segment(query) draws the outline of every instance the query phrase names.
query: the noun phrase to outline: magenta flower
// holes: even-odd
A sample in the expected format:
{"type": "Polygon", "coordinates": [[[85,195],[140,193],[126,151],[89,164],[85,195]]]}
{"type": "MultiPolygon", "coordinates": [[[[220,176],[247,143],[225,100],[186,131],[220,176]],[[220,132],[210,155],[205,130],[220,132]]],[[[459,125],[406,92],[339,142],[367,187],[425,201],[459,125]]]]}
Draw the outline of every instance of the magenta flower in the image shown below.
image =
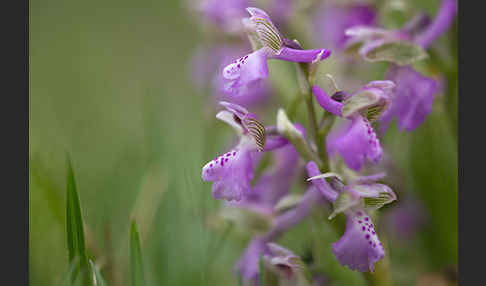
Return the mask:
{"type": "Polygon", "coordinates": [[[328,153],[331,158],[339,153],[347,165],[347,166],[356,171],[360,170],[363,165],[367,160],[376,163],[381,159],[382,153],[382,149],[378,138],[370,123],[370,120],[375,120],[388,105],[390,100],[390,90],[396,85],[391,81],[372,81],[354,93],[350,95],[340,92],[342,98],[338,100],[328,96],[320,87],[316,85],[312,87],[313,94],[316,98],[319,104],[327,111],[335,115],[344,117],[348,119],[338,128],[334,128],[330,134],[326,137],[326,148],[328,153]]]}
{"type": "Polygon", "coordinates": [[[244,281],[253,281],[254,286],[258,282],[259,264],[259,260],[261,255],[265,253],[269,254],[268,248],[264,239],[260,237],[256,237],[249,243],[243,254],[237,263],[235,268],[235,272],[240,274],[244,281]]]}
{"type": "Polygon", "coordinates": [[[321,43],[328,45],[334,49],[343,49],[349,37],[345,34],[345,30],[351,27],[359,25],[366,26],[375,26],[377,17],[375,9],[370,5],[362,3],[356,3],[344,5],[336,3],[328,3],[326,2],[314,17],[313,25],[314,31],[321,43]]]}
{"type": "Polygon", "coordinates": [[[345,122],[337,128],[333,129],[326,139],[326,148],[328,153],[331,158],[335,157],[339,153],[348,167],[356,171],[360,170],[365,162],[369,161],[376,164],[382,157],[382,150],[379,139],[367,119],[366,119],[361,116],[357,116],[353,119],[345,122]]]}
{"type": "Polygon", "coordinates": [[[191,70],[193,79],[198,88],[203,89],[209,89],[212,95],[212,102],[216,103],[220,101],[230,101],[236,104],[249,108],[265,103],[270,97],[272,92],[268,81],[263,81],[248,87],[245,96],[237,97],[230,96],[225,93],[224,88],[226,81],[221,75],[221,70],[230,63],[239,55],[249,48],[249,44],[239,44],[237,45],[227,45],[212,47],[208,49],[198,49],[191,63],[191,70]]]}
{"type": "Polygon", "coordinates": [[[287,144],[286,146],[274,151],[273,155],[275,162],[270,170],[264,172],[257,182],[247,200],[272,207],[283,197],[288,194],[292,182],[296,174],[299,160],[299,157],[297,152],[292,144],[287,144]]]}
{"type": "Polygon", "coordinates": [[[329,219],[340,213],[344,213],[347,218],[346,229],[343,235],[337,242],[332,244],[333,252],[341,265],[350,267],[348,268],[362,272],[369,271],[374,272],[374,263],[384,257],[384,250],[382,245],[374,228],[374,225],[367,213],[368,210],[375,210],[380,208],[384,205],[392,202],[396,200],[396,196],[392,190],[386,185],[375,183],[375,180],[383,177],[383,174],[379,174],[365,177],[359,177],[346,186],[341,182],[339,178],[334,177],[334,179],[340,182],[339,186],[336,191],[326,182],[324,178],[333,176],[328,174],[318,174],[317,166],[312,161],[307,164],[308,175],[314,186],[318,188],[326,189],[325,194],[335,193],[335,196],[325,196],[333,205],[334,210],[329,219]]]}
{"type": "Polygon", "coordinates": [[[218,113],[216,117],[232,126],[239,136],[240,140],[236,147],[229,151],[217,157],[205,165],[202,170],[202,177],[204,181],[213,181],[212,194],[215,199],[225,199],[229,201],[233,200],[240,201],[251,189],[250,183],[253,178],[253,163],[252,155],[258,151],[270,151],[283,146],[288,143],[282,136],[270,136],[268,139],[265,134],[265,127],[257,121],[257,117],[241,106],[226,102],[220,102],[226,109],[218,113]]]}
{"type": "Polygon", "coordinates": [[[295,62],[315,62],[326,59],[330,54],[330,51],[325,49],[306,50],[290,48],[284,45],[284,41],[268,15],[263,10],[256,8],[246,8],[252,17],[243,19],[243,21],[248,31],[252,44],[256,50],[248,55],[240,58],[227,66],[223,70],[223,77],[228,81],[225,85],[225,92],[230,95],[235,96],[240,96],[244,94],[254,85],[263,79],[268,78],[268,72],[267,59],[277,59],[295,62]]]}
{"type": "Polygon", "coordinates": [[[249,2],[248,0],[227,0],[223,1],[215,0],[204,0],[199,3],[197,8],[203,15],[205,19],[214,24],[221,29],[226,32],[231,33],[235,33],[242,30],[243,27],[241,23],[240,18],[244,16],[244,9],[248,6],[249,2]]]}
{"type": "MultiPolygon", "coordinates": [[[[383,115],[381,119],[384,131],[388,126],[390,121],[396,116],[398,120],[399,129],[403,130],[412,131],[420,125],[431,111],[434,98],[434,94],[439,90],[439,83],[433,78],[423,76],[412,68],[409,64],[414,61],[423,59],[426,55],[425,51],[421,52],[417,52],[416,56],[405,62],[407,65],[401,67],[393,64],[387,74],[387,79],[393,80],[397,85],[393,91],[393,99],[390,107],[383,115]]],[[[399,43],[408,42],[422,49],[426,49],[442,34],[446,31],[454,21],[457,11],[457,4],[456,0],[444,0],[435,18],[430,22],[429,18],[419,14],[402,28],[398,30],[387,30],[379,28],[361,27],[359,26],[348,29],[345,33],[352,38],[348,42],[348,46],[358,43],[363,43],[359,51],[361,55],[365,58],[370,51],[387,43],[391,43],[395,42],[399,43]]]]}
{"type": "Polygon", "coordinates": [[[332,114],[350,119],[354,118],[356,115],[361,114],[373,120],[377,118],[375,113],[385,110],[391,99],[391,89],[395,87],[394,81],[387,80],[383,81],[374,81],[370,82],[351,95],[341,91],[339,91],[330,97],[317,85],[312,86],[312,93],[321,107],[332,114]]]}
{"type": "Polygon", "coordinates": [[[263,126],[256,120],[256,116],[250,113],[244,108],[238,105],[225,102],[220,102],[227,110],[221,111],[217,114],[217,118],[224,121],[229,124],[236,130],[240,137],[240,141],[236,147],[228,152],[217,157],[205,165],[202,170],[202,177],[204,181],[213,181],[212,194],[215,199],[237,200],[238,202],[250,188],[250,182],[253,177],[253,167],[251,153],[263,149],[265,137],[261,135],[263,126]]]}
{"type": "Polygon", "coordinates": [[[358,272],[374,271],[374,263],[383,258],[385,254],[383,246],[379,240],[372,221],[365,211],[360,209],[354,209],[346,212],[347,219],[346,222],[346,228],[342,237],[336,242],[332,244],[332,250],[341,265],[347,265],[350,269],[360,271],[358,272]]]}
{"type": "Polygon", "coordinates": [[[396,66],[392,66],[386,74],[386,78],[396,83],[396,87],[392,91],[392,100],[388,109],[384,111],[380,119],[382,125],[382,129],[386,130],[393,117],[397,117],[399,129],[404,130],[411,131],[418,127],[425,119],[427,115],[431,112],[434,99],[434,95],[439,91],[439,83],[434,79],[422,75],[409,66],[402,67],[396,66]]]}

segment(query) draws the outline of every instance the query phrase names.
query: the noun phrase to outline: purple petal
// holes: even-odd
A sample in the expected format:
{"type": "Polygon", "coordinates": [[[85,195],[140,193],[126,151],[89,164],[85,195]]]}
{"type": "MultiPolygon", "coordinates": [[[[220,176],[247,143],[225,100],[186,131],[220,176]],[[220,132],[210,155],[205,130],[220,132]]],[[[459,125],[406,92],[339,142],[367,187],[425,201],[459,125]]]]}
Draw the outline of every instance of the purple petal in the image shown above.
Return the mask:
{"type": "Polygon", "coordinates": [[[228,101],[248,107],[252,107],[258,105],[265,104],[271,94],[272,91],[268,82],[263,80],[255,82],[246,86],[247,87],[244,96],[233,96],[225,91],[225,86],[229,82],[221,75],[221,71],[228,65],[234,62],[234,59],[247,51],[251,46],[244,44],[238,44],[240,45],[220,46],[212,49],[214,50],[210,55],[205,62],[200,62],[194,61],[197,65],[193,66],[199,83],[203,79],[209,80],[212,86],[212,91],[214,96],[213,100],[216,102],[222,100],[228,101]]]}
{"type": "Polygon", "coordinates": [[[248,90],[248,86],[255,83],[260,80],[268,77],[268,68],[266,60],[271,51],[267,48],[262,48],[250,54],[240,58],[231,64],[225,67],[223,71],[223,77],[227,80],[229,80],[224,87],[226,94],[234,96],[241,96],[248,90]]]}
{"type": "Polygon", "coordinates": [[[384,249],[379,240],[373,224],[369,216],[362,210],[352,211],[347,214],[346,230],[342,237],[337,242],[332,244],[333,252],[340,264],[361,272],[374,271],[374,263],[384,257],[384,249]],[[365,227],[365,221],[369,225],[365,227]]]}
{"type": "Polygon", "coordinates": [[[242,27],[241,22],[241,18],[245,16],[244,10],[248,5],[248,0],[229,0],[225,1],[215,0],[206,0],[201,2],[198,8],[200,12],[204,15],[206,19],[213,23],[223,30],[227,32],[232,33],[239,31],[242,27]]]}
{"type": "MultiPolygon", "coordinates": [[[[329,202],[334,202],[339,194],[324,180],[326,179],[316,179],[311,181],[314,187],[316,187],[329,202]]],[[[321,174],[316,163],[312,161],[311,161],[306,164],[306,167],[307,173],[309,177],[313,177],[318,175],[321,174]]]]}
{"type": "Polygon", "coordinates": [[[345,30],[348,28],[359,25],[372,26],[376,24],[376,13],[373,7],[369,5],[363,4],[345,5],[325,4],[314,17],[313,25],[314,31],[321,43],[325,44],[337,49],[342,49],[346,41],[349,37],[345,35],[345,30]]]}
{"type": "Polygon", "coordinates": [[[204,181],[213,181],[212,194],[215,199],[225,199],[229,201],[233,200],[240,201],[251,189],[250,183],[253,178],[253,168],[250,151],[243,148],[235,149],[219,156],[205,165],[202,170],[202,177],[204,181]]]}
{"type": "Polygon", "coordinates": [[[456,0],[444,0],[438,13],[438,14],[433,21],[425,31],[416,37],[415,42],[420,45],[424,48],[427,48],[431,44],[442,34],[448,29],[453,22],[456,16],[457,12],[457,5],[456,0]]]}
{"type": "Polygon", "coordinates": [[[315,85],[312,88],[312,90],[313,94],[322,108],[331,113],[338,116],[342,116],[342,103],[334,100],[327,95],[319,86],[315,85]]]}
{"type": "Polygon", "coordinates": [[[339,153],[348,167],[356,171],[359,171],[367,159],[372,162],[376,163],[382,158],[382,148],[376,134],[368,121],[364,118],[360,116],[356,116],[356,117],[335,128],[332,131],[326,138],[326,146],[329,156],[332,157],[339,153]]]}
{"type": "Polygon", "coordinates": [[[273,153],[274,163],[271,169],[263,173],[261,177],[255,185],[254,188],[256,196],[255,198],[261,203],[267,205],[274,206],[281,198],[287,194],[291,186],[297,171],[299,159],[299,156],[293,145],[289,144],[284,147],[277,150],[273,153]]]}
{"type": "Polygon", "coordinates": [[[271,56],[273,58],[287,61],[296,62],[315,62],[323,60],[330,56],[331,51],[326,49],[302,50],[294,49],[286,47],[283,47],[279,54],[271,56]]]}
{"type": "Polygon", "coordinates": [[[259,260],[261,255],[268,252],[268,250],[263,239],[259,238],[254,238],[250,243],[237,263],[236,266],[235,272],[241,274],[244,281],[252,280],[257,281],[259,270],[259,260]]]}
{"type": "Polygon", "coordinates": [[[425,119],[427,115],[431,112],[434,99],[434,94],[439,90],[439,83],[435,79],[426,77],[422,75],[409,66],[404,67],[392,66],[387,73],[386,78],[396,83],[396,87],[392,91],[392,100],[389,108],[385,111],[380,119],[383,130],[386,130],[390,121],[397,115],[400,130],[406,129],[407,131],[411,131],[418,127],[425,119]]]}

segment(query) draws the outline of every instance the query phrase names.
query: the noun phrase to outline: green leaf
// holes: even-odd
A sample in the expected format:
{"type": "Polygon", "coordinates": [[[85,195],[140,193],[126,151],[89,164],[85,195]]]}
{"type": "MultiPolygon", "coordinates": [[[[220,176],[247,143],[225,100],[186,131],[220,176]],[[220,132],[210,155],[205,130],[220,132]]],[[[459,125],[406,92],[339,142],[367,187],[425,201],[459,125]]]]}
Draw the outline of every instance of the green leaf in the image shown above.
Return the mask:
{"type": "Polygon", "coordinates": [[[401,66],[404,65],[408,65],[420,60],[427,58],[428,56],[425,50],[421,47],[415,44],[409,42],[401,41],[395,42],[386,42],[382,44],[377,46],[370,50],[364,55],[366,60],[373,62],[380,61],[386,61],[394,63],[401,66]]]}
{"type": "Polygon", "coordinates": [[[243,281],[242,276],[240,271],[238,270],[237,278],[238,284],[238,286],[243,286],[243,281]]]}
{"type": "Polygon", "coordinates": [[[139,235],[137,229],[137,225],[134,220],[131,225],[130,234],[130,250],[131,270],[131,274],[132,286],[136,286],[145,285],[145,281],[143,268],[142,255],[141,251],[139,235]]]}
{"type": "Polygon", "coordinates": [[[70,263],[74,262],[75,257],[79,257],[79,263],[77,263],[72,276],[72,281],[74,281],[79,273],[82,272],[84,277],[82,280],[82,285],[89,284],[89,272],[88,274],[89,265],[86,250],[84,233],[83,222],[80,205],[79,198],[77,191],[75,179],[70,157],[71,156],[67,155],[68,174],[67,175],[67,195],[66,218],[67,244],[68,245],[69,259],[70,263]]]}
{"type": "Polygon", "coordinates": [[[107,286],[107,285],[98,269],[96,267],[92,260],[88,261],[90,262],[91,268],[93,272],[94,273],[96,286],[107,286]]]}
{"type": "Polygon", "coordinates": [[[264,262],[263,253],[262,253],[259,258],[259,285],[262,286],[264,285],[264,262]]]}

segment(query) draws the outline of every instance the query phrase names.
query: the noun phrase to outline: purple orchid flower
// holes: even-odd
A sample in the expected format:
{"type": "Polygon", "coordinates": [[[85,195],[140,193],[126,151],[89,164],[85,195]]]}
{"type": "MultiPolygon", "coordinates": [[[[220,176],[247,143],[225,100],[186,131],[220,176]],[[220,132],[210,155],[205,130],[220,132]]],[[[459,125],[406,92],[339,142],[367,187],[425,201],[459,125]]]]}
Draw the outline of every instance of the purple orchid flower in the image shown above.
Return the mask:
{"type": "Polygon", "coordinates": [[[386,185],[375,183],[375,180],[383,177],[383,174],[376,175],[358,178],[347,185],[342,184],[341,180],[332,174],[320,174],[315,163],[311,161],[307,163],[306,168],[314,187],[319,188],[329,202],[333,203],[334,207],[334,211],[330,218],[341,212],[347,216],[346,229],[343,235],[337,242],[332,244],[333,252],[340,264],[361,272],[369,271],[374,272],[374,263],[384,257],[384,249],[378,237],[371,219],[367,214],[367,210],[374,210],[379,208],[384,205],[396,200],[396,196],[392,190],[386,185]],[[333,186],[325,181],[325,177],[334,177],[334,182],[333,186]]]}
{"type": "Polygon", "coordinates": [[[398,125],[400,130],[412,131],[418,127],[425,119],[427,115],[431,112],[435,94],[439,91],[439,83],[434,79],[422,75],[409,66],[402,67],[396,66],[392,66],[386,74],[386,78],[396,83],[396,87],[392,91],[392,100],[388,109],[384,111],[380,119],[382,131],[385,131],[392,119],[396,116],[398,119],[398,125]]]}
{"type": "Polygon", "coordinates": [[[313,25],[314,31],[321,43],[328,45],[334,49],[342,50],[350,36],[345,35],[345,30],[351,27],[360,25],[363,26],[375,26],[377,17],[374,7],[368,4],[358,3],[353,3],[345,5],[337,3],[327,3],[324,5],[318,11],[314,17],[313,25]]]}
{"type": "MultiPolygon", "coordinates": [[[[397,85],[393,92],[393,99],[390,108],[382,116],[380,120],[383,124],[382,131],[386,130],[390,122],[394,117],[398,117],[398,123],[400,130],[412,131],[420,125],[431,111],[434,99],[434,95],[438,92],[439,86],[439,82],[432,78],[423,76],[410,66],[402,66],[392,65],[387,74],[387,79],[395,81],[397,85]]],[[[447,30],[454,21],[457,11],[457,4],[456,0],[444,0],[435,19],[431,22],[423,15],[419,15],[406,24],[402,29],[394,30],[386,30],[381,28],[356,26],[347,30],[346,34],[351,37],[348,42],[347,47],[359,42],[364,42],[359,51],[363,58],[370,50],[389,42],[398,42],[403,41],[413,43],[425,49],[429,47],[437,38],[447,30]]]]}
{"type": "Polygon", "coordinates": [[[214,24],[218,27],[224,31],[228,33],[236,33],[244,29],[239,19],[244,16],[244,12],[245,7],[248,7],[249,1],[247,0],[227,0],[223,1],[213,0],[204,0],[199,2],[197,8],[203,15],[205,19],[214,24]]]}
{"type": "Polygon", "coordinates": [[[351,170],[359,171],[367,159],[372,162],[376,163],[382,158],[382,149],[378,138],[370,123],[388,106],[390,99],[390,91],[396,85],[391,81],[372,81],[351,95],[339,92],[330,97],[317,85],[312,87],[313,94],[316,98],[319,104],[327,111],[335,115],[349,119],[338,128],[334,128],[330,134],[326,137],[326,146],[328,154],[332,159],[338,152],[351,170]],[[338,99],[333,98],[337,94],[342,96],[338,99]]]}
{"type": "Polygon", "coordinates": [[[384,223],[390,234],[397,239],[405,242],[409,242],[427,222],[426,210],[421,202],[414,198],[408,197],[404,200],[403,200],[396,206],[389,211],[384,219],[384,223]]]}
{"type": "Polygon", "coordinates": [[[248,88],[245,96],[237,97],[228,96],[224,91],[225,81],[221,76],[220,71],[226,66],[231,63],[233,59],[249,48],[249,45],[240,44],[236,45],[226,45],[214,47],[207,49],[198,49],[191,62],[192,79],[198,88],[209,88],[213,96],[211,101],[214,103],[221,101],[230,101],[236,104],[249,108],[264,104],[267,102],[272,93],[269,83],[265,81],[261,81],[248,88]]]}
{"type": "Polygon", "coordinates": [[[278,148],[283,146],[283,139],[278,136],[266,139],[263,125],[258,122],[256,115],[248,112],[244,107],[234,104],[226,102],[220,102],[226,109],[218,113],[216,117],[221,120],[229,124],[235,129],[239,136],[240,140],[237,146],[231,150],[217,157],[205,165],[202,170],[202,177],[204,181],[213,181],[212,194],[215,199],[225,199],[229,201],[233,200],[240,201],[250,190],[250,183],[253,178],[253,172],[252,153],[259,151],[270,151],[270,148],[265,148],[266,141],[273,148],[278,148]]]}
{"type": "Polygon", "coordinates": [[[360,170],[365,162],[368,160],[374,163],[378,163],[382,156],[382,150],[380,142],[376,134],[368,121],[361,116],[357,116],[353,119],[347,121],[337,128],[333,129],[327,137],[326,140],[326,148],[328,153],[331,158],[335,157],[337,153],[339,153],[348,167],[356,171],[360,170]]]}
{"type": "Polygon", "coordinates": [[[249,54],[238,59],[224,68],[222,73],[224,78],[229,81],[225,85],[225,92],[233,96],[240,96],[246,93],[250,87],[258,83],[259,81],[268,77],[268,72],[267,59],[277,59],[295,62],[315,62],[326,59],[330,54],[330,51],[325,49],[306,50],[290,48],[284,45],[284,41],[268,15],[263,10],[256,8],[246,8],[252,17],[243,19],[243,21],[248,31],[250,39],[256,50],[249,54]]]}

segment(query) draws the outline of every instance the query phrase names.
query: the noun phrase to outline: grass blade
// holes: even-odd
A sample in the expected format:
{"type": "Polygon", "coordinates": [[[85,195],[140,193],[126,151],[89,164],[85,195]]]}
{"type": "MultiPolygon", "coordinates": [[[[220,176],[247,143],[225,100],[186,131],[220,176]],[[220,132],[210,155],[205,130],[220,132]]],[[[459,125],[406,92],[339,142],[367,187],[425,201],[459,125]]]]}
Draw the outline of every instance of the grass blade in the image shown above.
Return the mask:
{"type": "Polygon", "coordinates": [[[75,271],[76,267],[78,267],[79,260],[78,257],[75,257],[71,263],[69,265],[68,270],[64,275],[64,276],[60,282],[56,284],[58,285],[56,286],[69,286],[74,279],[72,278],[75,271]]]}
{"type": "Polygon", "coordinates": [[[259,261],[259,286],[263,286],[264,284],[264,279],[265,279],[264,275],[263,258],[263,252],[260,256],[259,261]]]}
{"type": "Polygon", "coordinates": [[[238,283],[238,286],[243,286],[243,279],[240,271],[238,271],[237,279],[238,283]]]}
{"type": "Polygon", "coordinates": [[[84,273],[82,283],[84,285],[88,284],[89,278],[88,270],[89,266],[86,251],[83,223],[78,193],[77,192],[75,178],[70,158],[68,154],[67,159],[68,170],[67,179],[67,195],[66,218],[67,241],[69,256],[69,262],[72,263],[77,256],[79,259],[79,263],[75,263],[75,268],[72,277],[73,283],[80,272],[84,273]]]}
{"type": "Polygon", "coordinates": [[[137,225],[134,220],[131,225],[130,234],[130,252],[131,268],[132,286],[144,286],[145,284],[144,274],[143,270],[142,255],[141,251],[139,235],[137,229],[137,225]]]}
{"type": "Polygon", "coordinates": [[[92,260],[88,261],[90,262],[91,268],[93,272],[94,273],[96,286],[107,286],[107,285],[98,269],[96,267],[92,260]]]}

